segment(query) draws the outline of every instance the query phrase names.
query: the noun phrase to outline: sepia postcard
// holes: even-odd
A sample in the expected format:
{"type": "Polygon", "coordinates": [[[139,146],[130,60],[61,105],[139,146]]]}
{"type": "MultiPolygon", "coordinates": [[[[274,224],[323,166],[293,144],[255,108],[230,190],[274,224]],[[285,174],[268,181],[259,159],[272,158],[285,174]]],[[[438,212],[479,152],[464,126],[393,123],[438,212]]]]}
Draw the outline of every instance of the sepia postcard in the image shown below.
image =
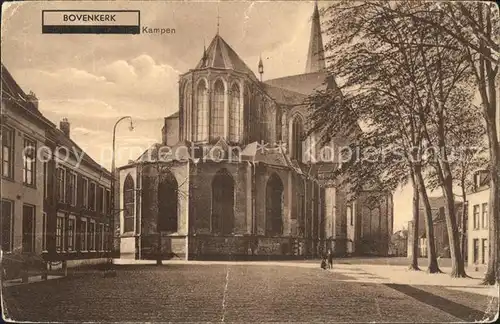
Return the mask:
{"type": "Polygon", "coordinates": [[[1,4],[1,161],[0,254],[2,318],[7,322],[409,322],[494,322],[498,319],[500,270],[500,76],[500,9],[494,2],[452,1],[12,1],[1,4]]]}

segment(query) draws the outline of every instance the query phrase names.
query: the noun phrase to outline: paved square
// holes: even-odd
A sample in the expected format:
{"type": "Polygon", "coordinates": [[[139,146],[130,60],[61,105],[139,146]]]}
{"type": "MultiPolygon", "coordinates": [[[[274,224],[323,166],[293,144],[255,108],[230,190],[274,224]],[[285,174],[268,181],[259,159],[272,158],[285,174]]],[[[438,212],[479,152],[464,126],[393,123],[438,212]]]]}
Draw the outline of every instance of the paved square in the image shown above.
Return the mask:
{"type": "Polygon", "coordinates": [[[119,265],[116,278],[103,278],[98,271],[82,273],[62,279],[4,288],[4,299],[9,317],[17,321],[162,321],[177,322],[181,321],[226,322],[243,321],[247,322],[280,321],[309,322],[313,321],[332,322],[452,322],[478,319],[487,306],[488,297],[464,292],[453,292],[464,298],[450,302],[437,296],[438,292],[401,286],[393,287],[388,285],[345,281],[356,278],[333,271],[325,271],[315,267],[278,266],[265,264],[249,265],[243,264],[171,264],[161,266],[147,265],[119,265]],[[430,296],[433,302],[447,305],[429,305],[424,300],[430,296]],[[463,301],[474,300],[470,305],[463,301]],[[458,307],[460,311],[452,311],[458,307]]]}

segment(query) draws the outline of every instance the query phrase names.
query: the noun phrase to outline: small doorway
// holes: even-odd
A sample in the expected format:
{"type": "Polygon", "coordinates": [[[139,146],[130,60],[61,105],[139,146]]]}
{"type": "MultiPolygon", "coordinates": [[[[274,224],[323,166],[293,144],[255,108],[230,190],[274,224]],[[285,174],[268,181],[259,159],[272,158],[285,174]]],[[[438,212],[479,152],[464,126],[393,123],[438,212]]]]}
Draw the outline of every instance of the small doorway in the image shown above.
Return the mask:
{"type": "Polygon", "coordinates": [[[35,214],[35,207],[30,205],[23,205],[23,229],[22,250],[23,252],[30,253],[34,252],[34,248],[35,238],[34,240],[35,232],[35,222],[34,218],[35,214]]]}

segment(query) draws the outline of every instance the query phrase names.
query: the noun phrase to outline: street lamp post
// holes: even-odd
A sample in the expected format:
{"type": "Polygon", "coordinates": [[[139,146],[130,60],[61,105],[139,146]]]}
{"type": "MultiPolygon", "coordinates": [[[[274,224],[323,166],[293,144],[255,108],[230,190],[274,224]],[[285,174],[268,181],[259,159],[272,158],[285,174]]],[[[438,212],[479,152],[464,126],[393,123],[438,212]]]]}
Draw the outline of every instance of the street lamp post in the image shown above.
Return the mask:
{"type": "Polygon", "coordinates": [[[116,129],[119,123],[127,118],[130,121],[129,130],[132,131],[134,127],[133,128],[132,117],[130,116],[124,116],[117,120],[113,127],[112,148],[111,174],[111,181],[110,190],[111,198],[110,196],[111,214],[111,232],[109,235],[109,246],[110,250],[108,253],[107,265],[105,273],[105,276],[116,276],[113,267],[114,238],[115,228],[115,214],[118,210],[115,210],[115,183],[116,179],[115,175],[116,171],[115,163],[116,129]]]}

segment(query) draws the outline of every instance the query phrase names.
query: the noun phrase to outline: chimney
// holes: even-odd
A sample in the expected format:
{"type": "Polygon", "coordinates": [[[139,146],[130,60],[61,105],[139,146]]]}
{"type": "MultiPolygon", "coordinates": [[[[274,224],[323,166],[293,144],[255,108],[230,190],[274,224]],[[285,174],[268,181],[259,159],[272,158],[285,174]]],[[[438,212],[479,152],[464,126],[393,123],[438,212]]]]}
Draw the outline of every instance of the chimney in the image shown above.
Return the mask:
{"type": "Polygon", "coordinates": [[[60,122],[60,126],[59,127],[62,132],[69,138],[70,136],[70,124],[67,118],[63,118],[60,122]]]}
{"type": "Polygon", "coordinates": [[[26,95],[27,101],[32,104],[35,108],[36,109],[38,110],[38,98],[36,96],[34,92],[30,91],[30,93],[26,95]]]}

